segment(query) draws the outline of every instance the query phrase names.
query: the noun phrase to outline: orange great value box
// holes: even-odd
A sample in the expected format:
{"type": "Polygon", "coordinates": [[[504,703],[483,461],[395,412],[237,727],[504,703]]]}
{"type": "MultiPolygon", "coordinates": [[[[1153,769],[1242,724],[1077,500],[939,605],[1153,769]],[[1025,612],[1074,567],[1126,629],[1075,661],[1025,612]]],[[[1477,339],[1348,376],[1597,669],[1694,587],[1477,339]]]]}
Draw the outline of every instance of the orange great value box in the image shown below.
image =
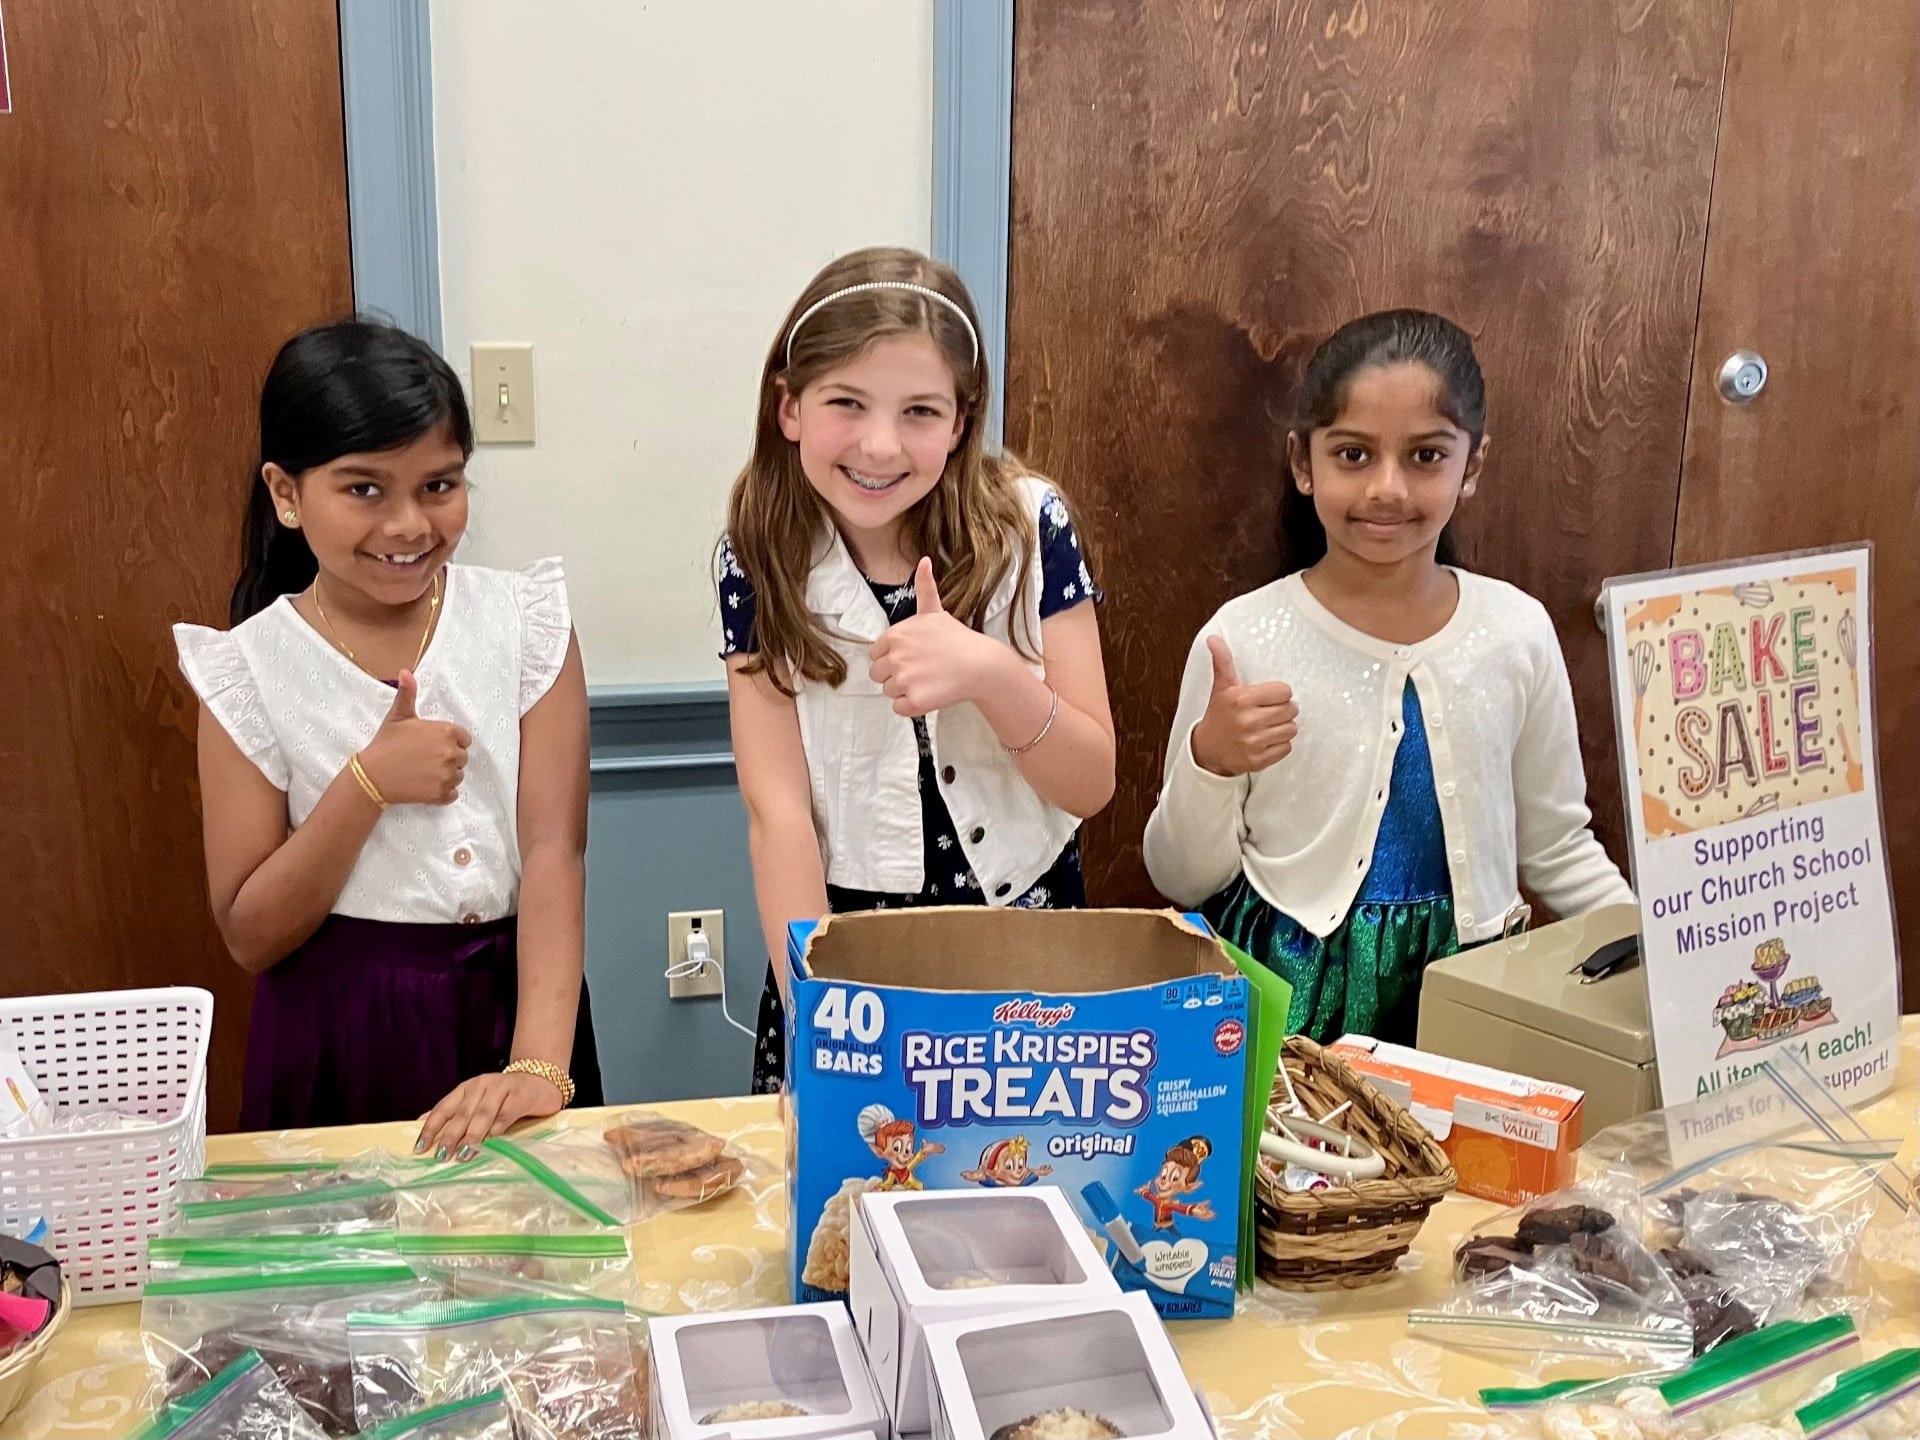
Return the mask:
{"type": "Polygon", "coordinates": [[[1456,1167],[1458,1191],[1505,1204],[1519,1204],[1572,1184],[1581,1137],[1585,1094],[1580,1090],[1357,1035],[1346,1035],[1331,1047],[1385,1094],[1407,1108],[1432,1132],[1456,1167]]]}

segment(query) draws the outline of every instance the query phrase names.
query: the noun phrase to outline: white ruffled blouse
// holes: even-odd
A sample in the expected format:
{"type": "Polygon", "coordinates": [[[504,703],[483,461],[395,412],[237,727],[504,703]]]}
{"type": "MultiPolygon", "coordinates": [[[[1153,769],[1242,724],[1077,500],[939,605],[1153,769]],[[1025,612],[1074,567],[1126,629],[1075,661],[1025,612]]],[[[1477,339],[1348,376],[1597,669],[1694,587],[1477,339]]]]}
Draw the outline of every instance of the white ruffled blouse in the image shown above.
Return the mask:
{"type": "MultiPolygon", "coordinates": [[[[549,558],[517,572],[449,564],[440,623],[417,670],[419,716],[458,723],[474,737],[459,797],[448,806],[395,805],[380,816],[333,909],[338,914],[374,920],[419,923],[476,923],[516,914],[521,872],[516,823],[521,718],[550,688],[565,661],[572,624],[561,562],[549,558]]],[[[282,598],[229,633],[184,623],[173,627],[182,669],[193,689],[244,754],[288,797],[289,823],[297,829],[356,752],[369,744],[392,707],[395,690],[349,660],[282,598]]]]}

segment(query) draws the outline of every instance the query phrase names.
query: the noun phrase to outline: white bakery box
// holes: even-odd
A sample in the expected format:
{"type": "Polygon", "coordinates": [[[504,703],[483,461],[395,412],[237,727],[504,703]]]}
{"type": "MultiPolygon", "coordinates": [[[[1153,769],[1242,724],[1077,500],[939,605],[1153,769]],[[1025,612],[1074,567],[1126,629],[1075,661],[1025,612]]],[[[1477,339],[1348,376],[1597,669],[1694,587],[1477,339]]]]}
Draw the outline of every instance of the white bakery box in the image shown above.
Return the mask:
{"type": "Polygon", "coordinates": [[[649,1323],[654,1371],[653,1414],[655,1440],[890,1440],[891,1425],[870,1377],[845,1306],[835,1301],[816,1304],[656,1318],[649,1323]]]}
{"type": "Polygon", "coordinates": [[[1189,1386],[1173,1346],[1147,1294],[1131,1292],[1093,1301],[936,1323],[926,1327],[925,1340],[933,1387],[933,1440],[1097,1440],[1213,1440],[1215,1432],[1202,1403],[1189,1386]]]}
{"type": "Polygon", "coordinates": [[[922,1435],[932,1426],[923,1336],[927,1324],[1118,1296],[1120,1289],[1061,1189],[1036,1185],[1019,1189],[866,1193],[858,1197],[851,1216],[848,1305],[874,1381],[899,1433],[922,1435]]]}

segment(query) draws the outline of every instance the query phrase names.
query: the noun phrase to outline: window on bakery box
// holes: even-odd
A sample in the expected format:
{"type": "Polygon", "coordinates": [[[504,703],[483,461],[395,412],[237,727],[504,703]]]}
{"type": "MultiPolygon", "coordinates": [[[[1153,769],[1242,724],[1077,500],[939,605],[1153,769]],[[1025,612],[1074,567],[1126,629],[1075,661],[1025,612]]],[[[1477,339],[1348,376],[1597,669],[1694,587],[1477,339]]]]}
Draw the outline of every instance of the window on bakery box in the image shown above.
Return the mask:
{"type": "MultiPolygon", "coordinates": [[[[690,1411],[695,1422],[708,1423],[702,1418],[738,1406],[787,1406],[811,1416],[842,1414],[852,1409],[831,1329],[817,1314],[705,1324],[683,1328],[674,1337],[690,1411]]],[[[764,1411],[759,1418],[777,1418],[764,1411]]]]}
{"type": "Polygon", "coordinates": [[[990,1435],[1052,1411],[1075,1410],[1100,1418],[1119,1435],[1160,1435],[1173,1424],[1131,1318],[1125,1313],[1107,1312],[1031,1321],[972,1332],[961,1337],[957,1348],[982,1431],[990,1435]]]}
{"type": "Polygon", "coordinates": [[[896,1214],[923,1279],[933,1289],[961,1289],[1014,1284],[1075,1285],[1084,1283],[1085,1275],[1069,1249],[1049,1206],[1039,1198],[1023,1197],[987,1204],[952,1198],[918,1199],[897,1207],[896,1214]]]}

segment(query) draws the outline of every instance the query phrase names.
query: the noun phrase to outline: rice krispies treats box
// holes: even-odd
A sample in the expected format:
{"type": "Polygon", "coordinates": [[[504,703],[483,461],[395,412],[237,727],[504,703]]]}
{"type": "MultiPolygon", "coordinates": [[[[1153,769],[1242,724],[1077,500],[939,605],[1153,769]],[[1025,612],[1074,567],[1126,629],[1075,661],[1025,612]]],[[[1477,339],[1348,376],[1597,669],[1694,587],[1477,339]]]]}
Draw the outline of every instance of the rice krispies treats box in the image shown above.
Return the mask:
{"type": "Polygon", "coordinates": [[[862,1191],[1056,1185],[1066,1193],[1122,1288],[1147,1292],[1164,1318],[1222,1318],[1232,1315],[1238,1271],[1249,1008],[1247,983],[1199,918],[1152,911],[1043,911],[958,907],[845,915],[790,927],[787,1101],[790,1287],[796,1304],[846,1295],[851,1198],[862,1191]]]}

